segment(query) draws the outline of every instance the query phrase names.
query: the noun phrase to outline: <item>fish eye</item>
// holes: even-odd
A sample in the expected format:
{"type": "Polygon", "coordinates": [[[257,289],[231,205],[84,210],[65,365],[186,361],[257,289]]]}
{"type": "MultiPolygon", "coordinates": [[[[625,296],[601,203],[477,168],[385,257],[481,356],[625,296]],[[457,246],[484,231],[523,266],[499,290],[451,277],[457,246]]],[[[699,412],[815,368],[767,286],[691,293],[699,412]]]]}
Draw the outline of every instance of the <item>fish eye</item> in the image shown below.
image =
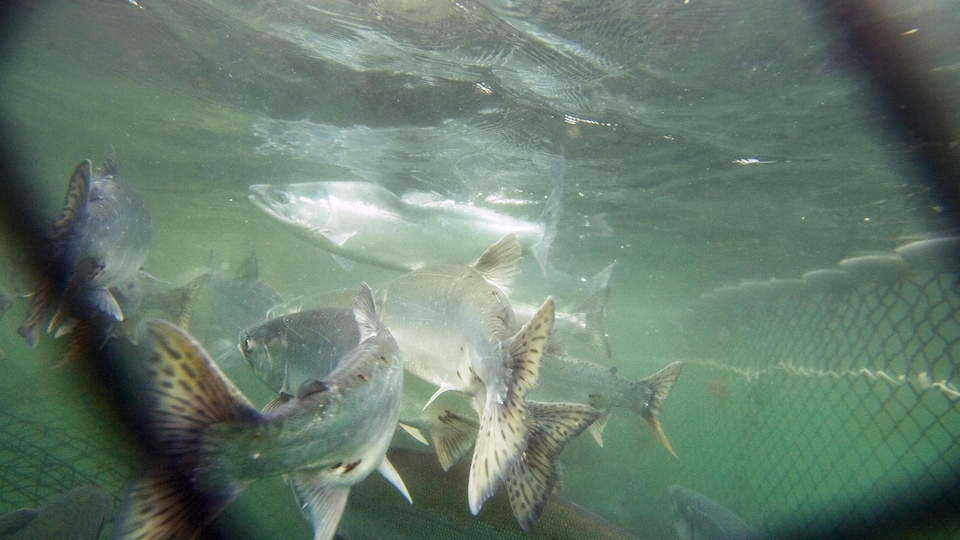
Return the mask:
{"type": "Polygon", "coordinates": [[[242,347],[245,352],[250,352],[257,347],[257,343],[255,339],[251,337],[244,337],[241,342],[242,347]]]}
{"type": "Polygon", "coordinates": [[[278,191],[274,193],[273,197],[275,201],[282,204],[286,204],[291,201],[291,197],[289,193],[285,191],[278,191]]]}

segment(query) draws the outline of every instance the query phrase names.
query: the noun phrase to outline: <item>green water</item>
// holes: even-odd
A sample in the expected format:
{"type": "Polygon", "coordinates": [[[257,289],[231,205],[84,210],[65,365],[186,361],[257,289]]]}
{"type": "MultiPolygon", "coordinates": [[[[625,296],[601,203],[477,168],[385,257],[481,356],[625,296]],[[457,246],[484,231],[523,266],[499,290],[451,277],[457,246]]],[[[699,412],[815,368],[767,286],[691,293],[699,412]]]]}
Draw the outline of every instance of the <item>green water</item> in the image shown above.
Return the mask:
{"type": "MultiPolygon", "coordinates": [[[[645,5],[644,27],[633,31],[637,21],[594,21],[596,54],[619,68],[599,77],[598,68],[541,55],[544,70],[562,74],[583,94],[564,103],[565,93],[523,92],[523,77],[507,70],[461,68],[495,89],[491,98],[478,94],[470,76],[438,76],[443,64],[424,54],[403,65],[362,70],[299,50],[288,40],[269,36],[270,5],[85,1],[34,5],[6,37],[0,62],[0,110],[22,167],[45,198],[44,214],[55,219],[69,174],[81,159],[102,160],[112,148],[123,176],[142,194],[153,217],[154,234],[146,271],[179,286],[206,268],[212,251],[231,268],[253,251],[260,259],[260,276],[288,298],[318,290],[387,281],[396,273],[360,264],[348,273],[326,253],[283,231],[245,199],[249,184],[351,178],[366,169],[383,173],[373,179],[396,190],[425,189],[463,198],[496,193],[540,199],[551,189],[551,156],[566,154],[568,188],[552,261],[560,271],[587,278],[616,260],[605,324],[614,357],[600,360],[575,342],[571,348],[636,380],[675,360],[690,360],[659,417],[680,459],[671,458],[634,414],[614,411],[601,448],[584,435],[564,452],[563,494],[643,539],[674,536],[667,486],[674,483],[706,491],[767,533],[791,520],[789,508],[773,512],[751,498],[763,480],[750,463],[786,459],[802,463],[819,448],[798,444],[784,457],[752,438],[803,439],[810,433],[790,430],[789,411],[769,405],[783,393],[832,395],[811,416],[839,407],[871,421],[888,400],[874,385],[810,389],[789,379],[752,381],[697,361],[744,365],[699,342],[699,328],[690,321],[704,292],[745,279],[792,278],[860,252],[891,250],[907,235],[950,230],[951,224],[909,160],[910,150],[886,130],[873,87],[857,72],[819,16],[800,5],[759,1],[692,12],[687,19],[669,3],[645,5]],[[490,139],[450,143],[415,132],[403,147],[393,138],[382,148],[352,128],[437,128],[452,119],[474,127],[490,139]],[[335,146],[318,134],[317,125],[343,130],[335,146]],[[349,167],[350,151],[373,156],[362,167],[349,167]],[[265,139],[263,126],[288,135],[265,139]],[[734,160],[750,158],[770,163],[739,165],[734,160]],[[592,121],[572,124],[564,114],[592,121]],[[461,155],[454,164],[443,153],[461,155]]],[[[30,350],[15,332],[27,306],[20,300],[0,323],[3,370],[1,413],[68,430],[103,449],[104,485],[120,498],[134,452],[103,420],[110,413],[94,401],[72,366],[52,370],[61,352],[49,337],[30,350]]],[[[884,449],[847,486],[825,483],[790,500],[805,511],[845,500],[868,499],[876,478],[915,450],[885,443],[904,415],[926,426],[921,406],[873,429],[853,428],[851,438],[868,449],[884,440],[884,449]]],[[[930,65],[922,71],[956,103],[958,46],[943,28],[955,28],[960,9],[930,4],[891,19],[899,25],[923,20],[930,65]]],[[[280,479],[258,483],[236,503],[260,535],[289,530],[289,537],[309,537],[310,531],[280,479]]],[[[931,435],[942,440],[960,435],[943,396],[924,394],[903,399],[928,401],[936,419],[952,426],[931,435]]],[[[258,406],[271,397],[242,365],[227,371],[258,406]]],[[[423,3],[383,13],[439,26],[430,13],[447,5],[423,3]]],[[[7,496],[0,512],[36,503],[45,488],[7,496]]],[[[932,371],[938,381],[954,375],[956,349],[932,371]]],[[[574,19],[560,17],[554,38],[576,36],[574,19]]],[[[922,468],[945,446],[941,441],[918,451],[922,468]]],[[[840,446],[823,450],[846,468],[854,465],[840,446]]],[[[951,478],[950,456],[933,476],[951,478]]],[[[809,482],[799,474],[777,479],[785,484],[809,482]]],[[[18,247],[6,243],[0,256],[14,259],[18,247]]],[[[471,17],[496,17],[470,3],[471,17]]],[[[895,372],[910,372],[909,361],[898,357],[895,372]]],[[[454,25],[442,34],[454,36],[468,27],[454,25]]],[[[508,211],[536,215],[537,205],[508,211]]]]}

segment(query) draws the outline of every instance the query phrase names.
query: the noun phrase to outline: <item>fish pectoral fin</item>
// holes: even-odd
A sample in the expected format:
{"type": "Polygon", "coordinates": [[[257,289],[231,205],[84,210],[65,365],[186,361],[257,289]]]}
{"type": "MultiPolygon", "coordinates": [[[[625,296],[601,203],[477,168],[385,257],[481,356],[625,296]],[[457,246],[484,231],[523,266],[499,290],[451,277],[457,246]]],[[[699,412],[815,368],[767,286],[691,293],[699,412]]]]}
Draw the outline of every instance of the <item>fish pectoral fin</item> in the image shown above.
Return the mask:
{"type": "Polygon", "coordinates": [[[352,271],[357,264],[353,261],[345,258],[336,254],[330,254],[333,258],[341,268],[348,272],[352,271]]]}
{"type": "Polygon", "coordinates": [[[449,411],[445,410],[443,415],[437,418],[441,425],[430,430],[436,453],[444,471],[448,470],[462,458],[470,450],[477,438],[478,432],[478,427],[475,423],[465,419],[449,411]]]}
{"type": "Polygon", "coordinates": [[[377,469],[384,478],[399,491],[410,504],[413,504],[412,499],[401,477],[385,455],[377,469]]]}
{"type": "Polygon", "coordinates": [[[270,412],[278,408],[293,399],[295,397],[291,394],[286,392],[281,391],[276,398],[275,398],[268,403],[262,408],[261,413],[265,414],[270,412]]]}
{"type": "Polygon", "coordinates": [[[124,321],[124,316],[118,302],[110,291],[106,289],[93,289],[90,294],[90,299],[96,308],[118,321],[124,321]]]}
{"type": "Polygon", "coordinates": [[[529,533],[533,524],[539,517],[558,479],[559,457],[566,445],[600,417],[601,413],[592,407],[580,404],[527,402],[527,406],[532,420],[526,447],[520,458],[514,463],[507,477],[508,492],[513,513],[523,530],[529,533]]]}
{"type": "Polygon", "coordinates": [[[412,437],[419,442],[424,445],[429,445],[429,442],[420,430],[412,426],[400,422],[397,426],[401,428],[412,437]]]}
{"type": "Polygon", "coordinates": [[[634,383],[639,387],[648,389],[644,408],[638,412],[647,423],[662,444],[674,457],[678,457],[671,445],[657,418],[664,401],[678,378],[682,367],[682,362],[677,361],[670,364],[654,374],[634,383]]]}
{"type": "Polygon", "coordinates": [[[477,261],[473,262],[473,268],[484,277],[486,281],[499,288],[505,293],[509,294],[509,290],[516,276],[520,274],[522,262],[522,248],[514,235],[510,234],[486,249],[477,261]]]}
{"type": "Polygon", "coordinates": [[[325,238],[337,246],[341,247],[352,237],[358,233],[356,231],[344,232],[333,232],[329,230],[319,230],[318,232],[325,238]]]}
{"type": "Polygon", "coordinates": [[[314,540],[329,540],[333,538],[347,502],[350,490],[349,486],[331,484],[318,471],[309,471],[290,474],[290,481],[296,495],[297,500],[301,503],[302,509],[306,510],[314,530],[314,540]]]}

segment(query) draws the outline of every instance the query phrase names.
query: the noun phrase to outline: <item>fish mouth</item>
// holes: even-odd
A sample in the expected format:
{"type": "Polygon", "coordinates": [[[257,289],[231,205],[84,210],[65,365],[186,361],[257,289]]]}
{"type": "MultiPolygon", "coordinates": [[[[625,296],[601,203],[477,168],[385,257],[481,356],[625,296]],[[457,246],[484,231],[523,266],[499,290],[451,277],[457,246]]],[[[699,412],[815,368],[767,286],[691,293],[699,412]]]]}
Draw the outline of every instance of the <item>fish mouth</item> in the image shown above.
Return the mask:
{"type": "Polygon", "coordinates": [[[265,212],[279,219],[286,219],[281,209],[284,203],[289,202],[290,196],[286,191],[276,189],[276,187],[268,184],[253,184],[249,188],[248,200],[265,212]]]}

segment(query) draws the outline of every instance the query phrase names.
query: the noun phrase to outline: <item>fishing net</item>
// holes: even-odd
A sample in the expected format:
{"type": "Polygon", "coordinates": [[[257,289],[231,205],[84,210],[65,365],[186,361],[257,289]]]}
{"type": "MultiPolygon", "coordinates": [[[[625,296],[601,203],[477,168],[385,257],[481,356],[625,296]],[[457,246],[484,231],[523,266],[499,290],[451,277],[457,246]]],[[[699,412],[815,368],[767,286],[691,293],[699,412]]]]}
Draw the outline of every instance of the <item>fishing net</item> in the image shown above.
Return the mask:
{"type": "MultiPolygon", "coordinates": [[[[701,459],[721,472],[706,479],[705,492],[723,493],[741,515],[769,535],[785,529],[808,536],[821,536],[887,517],[906,502],[927,499],[956,486],[960,475],[960,390],[957,370],[960,363],[960,297],[956,273],[914,272],[901,279],[883,283],[861,281],[843,289],[814,291],[798,280],[751,283],[722,288],[704,297],[691,328],[697,357],[713,360],[690,362],[685,374],[691,384],[701,385],[708,399],[720,404],[705,431],[701,459]]],[[[960,504],[922,524],[914,518],[893,521],[888,531],[891,539],[920,534],[925,538],[956,538],[960,533],[960,520],[943,516],[960,516],[960,504]]]]}
{"type": "Polygon", "coordinates": [[[63,428],[12,414],[0,414],[0,436],[4,442],[0,446],[0,513],[7,512],[20,508],[35,508],[54,496],[77,487],[95,485],[105,490],[116,498],[122,493],[131,476],[131,468],[123,465],[110,455],[106,448],[95,440],[69,428],[63,428]]]}

